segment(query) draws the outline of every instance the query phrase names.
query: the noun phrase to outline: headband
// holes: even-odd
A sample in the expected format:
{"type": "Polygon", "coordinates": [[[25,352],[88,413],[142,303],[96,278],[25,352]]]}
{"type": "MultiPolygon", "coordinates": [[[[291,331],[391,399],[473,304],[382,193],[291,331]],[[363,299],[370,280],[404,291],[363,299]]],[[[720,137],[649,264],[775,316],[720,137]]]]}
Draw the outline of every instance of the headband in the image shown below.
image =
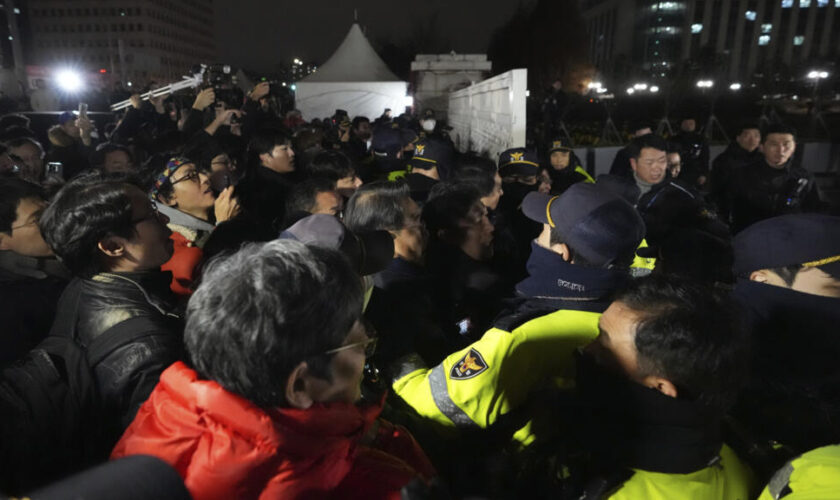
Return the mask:
{"type": "Polygon", "coordinates": [[[193,163],[189,160],[182,157],[175,157],[168,161],[164,170],[156,179],[153,187],[150,192],[150,197],[154,200],[156,199],[161,187],[169,181],[171,176],[177,169],[186,164],[193,163]]]}

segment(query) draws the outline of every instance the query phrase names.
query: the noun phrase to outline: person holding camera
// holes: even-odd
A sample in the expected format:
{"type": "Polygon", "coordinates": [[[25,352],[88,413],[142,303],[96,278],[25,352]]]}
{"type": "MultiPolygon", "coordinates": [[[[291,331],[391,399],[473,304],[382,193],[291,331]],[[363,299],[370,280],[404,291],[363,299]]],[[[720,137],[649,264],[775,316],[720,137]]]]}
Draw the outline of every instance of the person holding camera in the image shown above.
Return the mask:
{"type": "Polygon", "coordinates": [[[210,184],[210,178],[208,174],[199,170],[194,162],[181,156],[169,159],[162,168],[152,168],[150,172],[149,187],[150,198],[156,203],[159,211],[169,218],[168,226],[172,231],[170,238],[174,244],[173,256],[162,266],[162,270],[172,272],[171,290],[177,295],[186,296],[191,294],[196,269],[203,256],[202,245],[215,227],[212,221],[221,223],[235,216],[239,209],[238,200],[233,197],[233,187],[228,187],[216,197],[210,184]]]}

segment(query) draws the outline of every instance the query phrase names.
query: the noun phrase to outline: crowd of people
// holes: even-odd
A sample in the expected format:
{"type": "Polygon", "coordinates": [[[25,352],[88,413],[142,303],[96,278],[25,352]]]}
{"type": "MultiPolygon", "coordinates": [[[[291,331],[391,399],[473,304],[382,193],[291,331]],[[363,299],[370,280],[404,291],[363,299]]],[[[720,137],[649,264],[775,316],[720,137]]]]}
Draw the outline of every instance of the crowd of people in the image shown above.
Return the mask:
{"type": "Polygon", "coordinates": [[[65,111],[40,144],[25,115],[0,116],[0,269],[2,368],[0,379],[0,492],[37,498],[501,498],[722,499],[835,498],[840,486],[840,218],[830,214],[810,173],[792,165],[797,132],[782,124],[742,126],[725,152],[713,160],[693,118],[682,119],[679,135],[665,139],[640,122],[630,143],[617,154],[609,174],[593,177],[562,136],[534,148],[510,148],[495,158],[456,150],[435,113],[351,117],[344,111],[307,122],[295,111],[279,117],[268,104],[269,83],[260,83],[236,106],[217,101],[212,88],[199,91],[190,112],[176,121],[166,110],[164,96],[144,101],[136,94],[114,123],[99,129],[85,116],[65,111]]]}

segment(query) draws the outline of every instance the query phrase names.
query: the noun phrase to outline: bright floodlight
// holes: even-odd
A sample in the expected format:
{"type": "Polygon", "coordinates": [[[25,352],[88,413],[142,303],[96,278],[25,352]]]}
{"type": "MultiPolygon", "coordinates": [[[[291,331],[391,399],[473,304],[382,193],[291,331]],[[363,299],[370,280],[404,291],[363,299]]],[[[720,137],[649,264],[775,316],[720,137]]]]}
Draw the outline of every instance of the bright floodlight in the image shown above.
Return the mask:
{"type": "Polygon", "coordinates": [[[817,71],[812,71],[806,76],[811,79],[815,79],[819,78],[819,72],[817,71]]]}
{"type": "Polygon", "coordinates": [[[827,78],[829,76],[828,73],[828,72],[823,71],[819,73],[819,77],[822,78],[827,78]]]}
{"type": "Polygon", "coordinates": [[[79,74],[70,70],[61,70],[54,76],[58,87],[67,92],[76,92],[82,88],[82,81],[79,74]]]}
{"type": "Polygon", "coordinates": [[[651,86],[649,90],[650,90],[651,93],[657,93],[659,91],[659,87],[654,85],[655,86],[651,86]]]}
{"type": "Polygon", "coordinates": [[[635,89],[631,87],[626,90],[627,94],[630,95],[634,94],[635,90],[635,89]]]}
{"type": "Polygon", "coordinates": [[[741,89],[742,87],[743,86],[739,83],[732,83],[729,88],[734,91],[737,91],[741,89]]]}
{"type": "Polygon", "coordinates": [[[602,88],[602,83],[600,82],[591,82],[588,84],[588,88],[591,89],[598,89],[602,88]]]}
{"type": "Polygon", "coordinates": [[[633,88],[636,90],[646,90],[648,87],[646,83],[638,83],[633,86],[633,88]]]}

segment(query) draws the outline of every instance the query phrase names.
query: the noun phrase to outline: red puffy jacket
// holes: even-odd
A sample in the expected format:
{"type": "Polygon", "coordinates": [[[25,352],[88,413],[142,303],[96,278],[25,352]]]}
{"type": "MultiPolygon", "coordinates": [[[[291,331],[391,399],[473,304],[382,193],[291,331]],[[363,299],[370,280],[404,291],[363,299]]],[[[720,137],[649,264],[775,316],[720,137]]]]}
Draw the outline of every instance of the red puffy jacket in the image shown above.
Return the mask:
{"type": "Polygon", "coordinates": [[[262,410],[246,400],[225,390],[218,383],[198,379],[197,373],[178,361],[164,371],[158,384],[112,452],[111,458],[140,454],[157,456],[178,470],[194,500],[245,498],[276,499],[319,498],[400,499],[400,488],[416,477],[430,478],[435,473],[427,458],[407,430],[385,423],[379,426],[372,446],[361,445],[360,440],[372,426],[381,411],[381,405],[362,407],[343,403],[316,406],[306,410],[290,409],[262,410]]]}

